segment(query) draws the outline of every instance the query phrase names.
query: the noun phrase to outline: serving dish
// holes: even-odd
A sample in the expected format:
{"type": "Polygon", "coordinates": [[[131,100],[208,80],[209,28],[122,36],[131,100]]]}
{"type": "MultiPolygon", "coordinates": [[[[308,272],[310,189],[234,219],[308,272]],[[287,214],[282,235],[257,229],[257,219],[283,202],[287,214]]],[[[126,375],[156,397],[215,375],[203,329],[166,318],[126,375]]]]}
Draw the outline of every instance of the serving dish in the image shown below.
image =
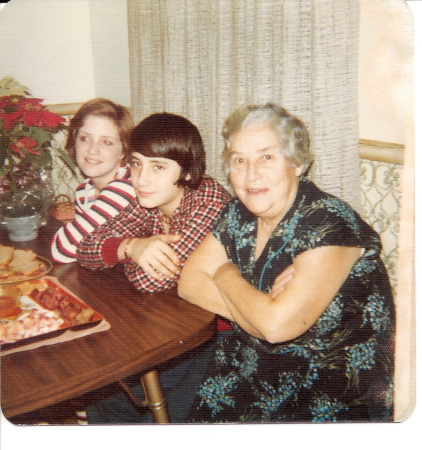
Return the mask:
{"type": "Polygon", "coordinates": [[[20,311],[15,317],[0,319],[0,346],[2,351],[6,350],[12,346],[25,345],[42,340],[54,338],[70,330],[74,333],[74,337],[78,337],[77,332],[89,328],[94,327],[105,318],[90,307],[69,290],[59,283],[57,279],[48,276],[38,280],[27,280],[19,286],[23,294],[20,299],[19,305],[20,311]]]}
{"type": "Polygon", "coordinates": [[[46,275],[51,271],[52,267],[52,262],[48,259],[37,255],[36,260],[40,262],[40,269],[35,272],[35,273],[27,275],[19,274],[14,274],[9,276],[5,278],[0,278],[0,285],[17,284],[27,281],[35,280],[40,278],[46,275]]]}

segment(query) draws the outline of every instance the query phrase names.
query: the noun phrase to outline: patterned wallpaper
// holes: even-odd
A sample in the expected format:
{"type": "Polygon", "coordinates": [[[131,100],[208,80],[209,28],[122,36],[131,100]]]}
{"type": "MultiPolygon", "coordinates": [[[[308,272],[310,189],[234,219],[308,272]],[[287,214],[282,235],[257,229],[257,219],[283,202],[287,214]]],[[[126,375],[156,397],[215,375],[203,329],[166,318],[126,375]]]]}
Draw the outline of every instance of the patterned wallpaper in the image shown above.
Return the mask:
{"type": "MultiPolygon", "coordinates": [[[[82,173],[78,172],[76,176],[71,169],[67,166],[59,156],[53,152],[53,164],[52,179],[55,196],[61,195],[65,195],[72,200],[77,187],[83,179],[82,173]]],[[[64,148],[66,139],[66,132],[63,131],[56,134],[54,139],[51,143],[51,147],[56,148],[64,148]]],[[[64,115],[69,122],[71,116],[64,115]]]]}
{"type": "Polygon", "coordinates": [[[394,290],[397,283],[398,241],[399,228],[401,188],[401,178],[403,165],[365,159],[360,160],[361,175],[360,179],[362,210],[363,218],[380,234],[383,246],[382,255],[385,264],[394,290]]]}

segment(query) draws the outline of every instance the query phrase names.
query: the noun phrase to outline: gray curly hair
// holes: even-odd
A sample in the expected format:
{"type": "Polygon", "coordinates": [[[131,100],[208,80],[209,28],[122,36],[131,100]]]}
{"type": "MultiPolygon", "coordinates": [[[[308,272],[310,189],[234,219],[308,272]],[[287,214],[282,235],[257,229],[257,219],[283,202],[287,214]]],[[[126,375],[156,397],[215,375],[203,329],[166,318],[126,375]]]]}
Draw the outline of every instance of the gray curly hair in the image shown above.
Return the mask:
{"type": "Polygon", "coordinates": [[[284,155],[293,165],[298,166],[303,165],[303,172],[304,174],[313,161],[313,156],[310,146],[310,141],[309,134],[306,127],[302,121],[295,116],[290,114],[287,110],[273,103],[269,103],[262,105],[249,105],[240,107],[235,110],[227,117],[222,130],[222,135],[225,141],[225,146],[222,154],[223,160],[223,164],[226,174],[229,170],[230,154],[231,142],[235,133],[253,123],[267,123],[273,126],[279,137],[281,146],[281,150],[284,155]]]}

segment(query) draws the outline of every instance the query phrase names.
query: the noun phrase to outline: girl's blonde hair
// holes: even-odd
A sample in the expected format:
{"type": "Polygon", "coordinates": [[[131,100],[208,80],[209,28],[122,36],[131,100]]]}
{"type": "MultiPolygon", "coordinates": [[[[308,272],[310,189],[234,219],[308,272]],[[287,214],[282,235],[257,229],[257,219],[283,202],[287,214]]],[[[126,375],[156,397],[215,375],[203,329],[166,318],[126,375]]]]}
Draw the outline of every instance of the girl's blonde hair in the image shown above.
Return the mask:
{"type": "Polygon", "coordinates": [[[120,139],[122,143],[122,153],[123,155],[122,162],[129,162],[131,153],[130,144],[130,135],[134,125],[131,115],[125,107],[115,103],[110,100],[102,98],[96,98],[90,100],[83,104],[73,117],[70,122],[65,148],[71,157],[75,159],[75,147],[78,131],[84,124],[87,117],[90,116],[105,117],[111,120],[116,126],[118,130],[120,139]]]}

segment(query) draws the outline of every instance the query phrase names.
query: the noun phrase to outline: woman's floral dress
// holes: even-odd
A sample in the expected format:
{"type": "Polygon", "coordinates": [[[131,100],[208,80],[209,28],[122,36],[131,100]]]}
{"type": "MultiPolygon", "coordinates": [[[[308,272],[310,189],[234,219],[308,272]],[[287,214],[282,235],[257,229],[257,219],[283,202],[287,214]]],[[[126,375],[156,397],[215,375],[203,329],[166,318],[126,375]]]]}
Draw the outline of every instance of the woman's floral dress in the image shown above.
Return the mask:
{"type": "Polygon", "coordinates": [[[347,203],[320,190],[311,181],[301,178],[297,196],[292,207],[274,231],[259,259],[254,261],[257,226],[257,220],[236,197],[227,204],[213,233],[225,247],[230,261],[238,266],[244,278],[261,291],[268,293],[277,275],[290,265],[299,254],[310,249],[328,245],[364,248],[363,254],[353,267],[347,279],[331,303],[315,324],[304,334],[288,342],[273,344],[253,337],[233,323],[234,333],[222,340],[197,395],[190,417],[189,422],[296,422],[393,421],[393,374],[395,319],[395,310],[388,277],[380,256],[380,238],[347,203]]]}

